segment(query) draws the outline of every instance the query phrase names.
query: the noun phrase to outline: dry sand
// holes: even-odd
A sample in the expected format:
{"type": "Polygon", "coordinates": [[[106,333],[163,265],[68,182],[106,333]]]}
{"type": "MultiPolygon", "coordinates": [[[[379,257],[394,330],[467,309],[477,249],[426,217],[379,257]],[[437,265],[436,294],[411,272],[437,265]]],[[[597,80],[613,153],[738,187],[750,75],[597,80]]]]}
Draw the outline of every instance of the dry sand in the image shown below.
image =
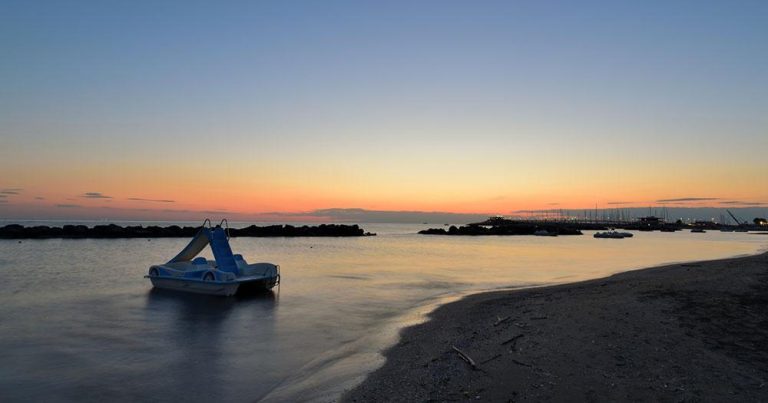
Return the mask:
{"type": "Polygon", "coordinates": [[[386,352],[387,363],[341,399],[348,401],[391,401],[396,402],[478,400],[499,402],[514,401],[740,401],[768,401],[768,253],[756,256],[667,266],[624,273],[598,280],[533,289],[478,294],[441,307],[430,315],[431,321],[403,330],[401,341],[386,352]],[[476,363],[476,369],[464,361],[453,347],[458,348],[476,363]]]}

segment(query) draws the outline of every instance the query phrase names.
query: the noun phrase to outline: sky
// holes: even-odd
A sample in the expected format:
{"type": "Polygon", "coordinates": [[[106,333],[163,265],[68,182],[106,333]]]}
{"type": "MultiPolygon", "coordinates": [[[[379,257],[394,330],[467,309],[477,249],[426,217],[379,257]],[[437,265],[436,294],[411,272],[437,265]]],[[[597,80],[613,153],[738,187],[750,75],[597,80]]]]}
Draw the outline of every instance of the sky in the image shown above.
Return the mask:
{"type": "Polygon", "coordinates": [[[663,205],[768,208],[768,1],[608,1],[604,2],[510,1],[303,2],[299,1],[3,1],[0,11],[0,218],[137,217],[196,219],[209,212],[279,220],[334,217],[317,213],[349,210],[507,215],[523,210],[663,205]]]}

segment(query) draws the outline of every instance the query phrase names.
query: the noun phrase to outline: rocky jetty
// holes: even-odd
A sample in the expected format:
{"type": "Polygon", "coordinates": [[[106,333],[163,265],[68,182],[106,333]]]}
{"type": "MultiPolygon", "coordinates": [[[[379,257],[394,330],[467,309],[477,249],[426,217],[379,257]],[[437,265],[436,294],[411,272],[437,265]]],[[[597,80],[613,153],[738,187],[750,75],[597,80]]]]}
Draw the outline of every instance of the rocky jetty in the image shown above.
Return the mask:
{"type": "MultiPolygon", "coordinates": [[[[610,228],[604,223],[599,223],[568,220],[556,221],[558,220],[518,220],[499,217],[492,217],[484,221],[467,224],[471,226],[489,226],[496,227],[519,226],[519,227],[534,226],[550,228],[568,228],[580,230],[606,230],[610,228]]],[[[612,228],[617,226],[613,225],[612,228]]]]}
{"type": "MultiPolygon", "coordinates": [[[[115,224],[101,225],[90,227],[83,225],[65,225],[61,227],[38,226],[26,227],[16,224],[0,227],[0,239],[33,239],[66,238],[73,239],[88,238],[190,238],[195,235],[199,227],[180,226],[174,225],[166,227],[154,226],[120,226],[115,224]]],[[[366,232],[357,225],[329,224],[323,224],[315,226],[301,226],[283,225],[257,226],[253,225],[242,228],[231,228],[229,232],[231,237],[347,237],[376,235],[366,232]]]]}
{"type": "Polygon", "coordinates": [[[451,225],[448,230],[441,228],[432,228],[420,231],[419,234],[432,235],[470,235],[474,236],[479,235],[536,235],[538,231],[546,231],[547,234],[564,235],[582,235],[582,232],[578,229],[566,226],[554,225],[516,224],[490,226],[470,224],[465,226],[456,227],[451,225]]]}

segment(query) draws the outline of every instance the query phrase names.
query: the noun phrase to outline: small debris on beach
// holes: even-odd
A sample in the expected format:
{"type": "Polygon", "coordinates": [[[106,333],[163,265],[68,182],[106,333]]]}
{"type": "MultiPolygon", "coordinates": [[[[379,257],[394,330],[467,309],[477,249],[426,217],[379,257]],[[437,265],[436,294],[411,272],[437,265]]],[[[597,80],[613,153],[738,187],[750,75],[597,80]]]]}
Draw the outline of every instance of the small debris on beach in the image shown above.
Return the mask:
{"type": "Polygon", "coordinates": [[[508,320],[512,317],[508,316],[504,318],[497,317],[497,321],[495,322],[493,326],[495,327],[508,320]]]}
{"type": "Polygon", "coordinates": [[[520,334],[506,340],[502,342],[501,345],[505,345],[514,342],[520,338],[524,337],[524,334],[520,334]]]}
{"type": "Polygon", "coordinates": [[[474,360],[461,350],[456,347],[457,346],[452,346],[452,349],[458,353],[461,358],[469,364],[472,368],[473,369],[478,369],[477,365],[474,360]]]}

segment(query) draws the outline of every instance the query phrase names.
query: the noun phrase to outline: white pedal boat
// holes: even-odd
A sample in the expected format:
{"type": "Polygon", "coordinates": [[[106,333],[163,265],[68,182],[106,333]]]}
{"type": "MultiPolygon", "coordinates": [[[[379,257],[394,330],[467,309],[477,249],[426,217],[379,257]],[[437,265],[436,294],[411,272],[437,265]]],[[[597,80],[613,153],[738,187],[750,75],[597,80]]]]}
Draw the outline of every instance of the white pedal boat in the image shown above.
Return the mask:
{"type": "Polygon", "coordinates": [[[222,226],[228,222],[224,220],[216,227],[211,227],[210,220],[206,219],[199,231],[187,246],[175,257],[165,264],[150,266],[147,277],[155,288],[168,289],[203,294],[229,296],[239,293],[263,291],[271,289],[280,282],[280,266],[270,263],[262,263],[248,264],[240,254],[233,254],[229,242],[229,235],[222,226]],[[196,257],[206,246],[210,246],[215,260],[210,261],[203,257],[196,257]]]}
{"type": "Polygon", "coordinates": [[[610,230],[603,232],[598,232],[593,235],[594,238],[616,239],[620,239],[633,237],[633,234],[628,232],[618,232],[614,230],[610,230]]]}

